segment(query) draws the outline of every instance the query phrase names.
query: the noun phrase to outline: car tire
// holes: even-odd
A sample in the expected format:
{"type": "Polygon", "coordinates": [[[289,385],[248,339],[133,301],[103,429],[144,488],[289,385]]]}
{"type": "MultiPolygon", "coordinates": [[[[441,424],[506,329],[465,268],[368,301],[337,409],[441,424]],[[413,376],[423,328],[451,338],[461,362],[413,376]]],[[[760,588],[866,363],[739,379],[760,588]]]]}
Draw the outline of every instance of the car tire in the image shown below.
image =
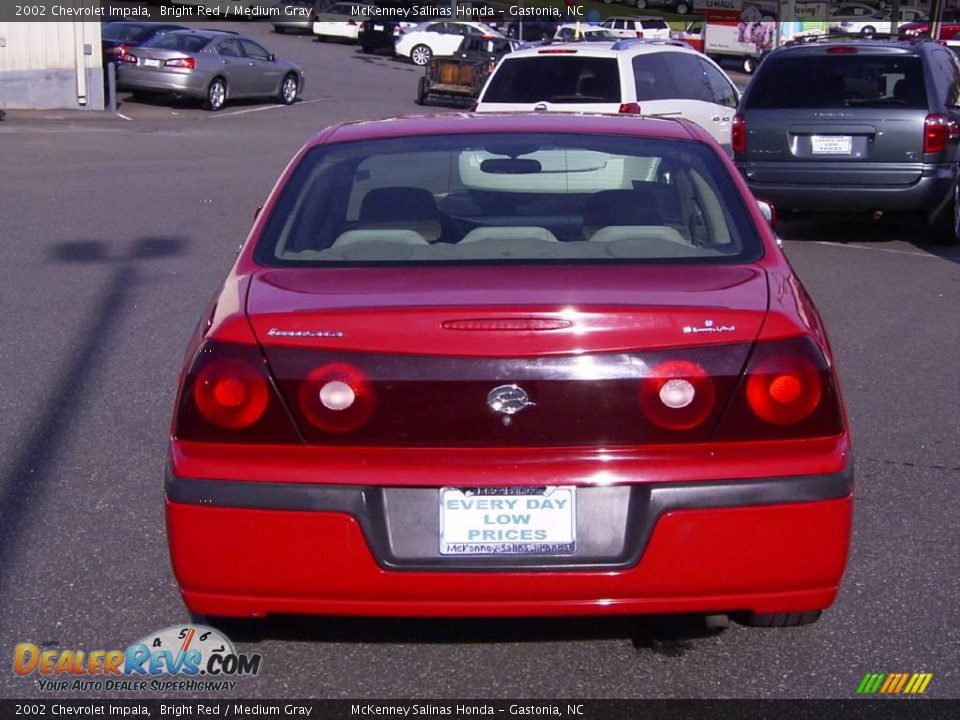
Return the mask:
{"type": "Polygon", "coordinates": [[[752,75],[755,71],[759,63],[758,63],[757,59],[751,56],[747,56],[743,58],[742,66],[742,70],[745,74],[752,75]]]}
{"type": "Polygon", "coordinates": [[[868,37],[874,35],[877,29],[871,26],[866,26],[861,30],[861,34],[868,37]]]}
{"type": "Polygon", "coordinates": [[[931,219],[929,226],[929,240],[931,244],[950,246],[960,244],[960,183],[954,187],[952,201],[931,219]]]}
{"type": "Polygon", "coordinates": [[[410,55],[411,61],[418,66],[423,66],[427,65],[432,57],[432,50],[427,45],[419,44],[412,48],[410,55]]]}
{"type": "Polygon", "coordinates": [[[207,110],[215,112],[220,110],[225,106],[227,90],[225,80],[221,77],[215,77],[207,88],[204,105],[207,110]]]}
{"type": "Polygon", "coordinates": [[[812,624],[821,618],[822,610],[794,613],[776,613],[764,614],[750,613],[739,616],[734,616],[735,621],[744,626],[770,628],[793,627],[812,624]]]}
{"type": "Polygon", "coordinates": [[[634,4],[636,8],[642,10],[646,8],[648,4],[648,0],[635,0],[634,4]]]}
{"type": "Polygon", "coordinates": [[[417,96],[415,101],[417,105],[423,106],[427,105],[428,93],[426,76],[421,76],[418,85],[417,96]]]}
{"type": "Polygon", "coordinates": [[[690,7],[688,4],[681,2],[676,7],[675,12],[680,15],[685,15],[690,11],[690,7]]]}
{"type": "Polygon", "coordinates": [[[289,73],[283,79],[277,99],[281,104],[288,105],[295,104],[299,90],[299,82],[297,78],[293,73],[289,73]]]}

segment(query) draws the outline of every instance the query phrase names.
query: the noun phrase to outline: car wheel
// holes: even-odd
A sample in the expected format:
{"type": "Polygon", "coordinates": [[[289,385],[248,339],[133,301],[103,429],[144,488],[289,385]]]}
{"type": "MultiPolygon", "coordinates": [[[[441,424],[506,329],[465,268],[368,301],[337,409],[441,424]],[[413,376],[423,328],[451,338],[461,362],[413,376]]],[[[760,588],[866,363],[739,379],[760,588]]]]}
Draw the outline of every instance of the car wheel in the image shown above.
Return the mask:
{"type": "Polygon", "coordinates": [[[648,0],[635,0],[635,6],[637,9],[641,9],[641,10],[646,8],[648,4],[648,0]]]}
{"type": "Polygon", "coordinates": [[[299,86],[296,76],[292,74],[288,74],[284,79],[281,86],[279,97],[279,101],[285,105],[291,105],[296,102],[299,86]]]}
{"type": "Polygon", "coordinates": [[[205,105],[207,110],[214,111],[218,111],[222,109],[226,100],[226,85],[223,78],[218,77],[213,79],[207,89],[205,105]]]}
{"type": "Polygon", "coordinates": [[[764,627],[768,628],[800,626],[815,623],[820,617],[823,612],[818,610],[795,613],[781,613],[761,614],[751,613],[733,618],[740,624],[751,627],[764,627]]]}
{"type": "Polygon", "coordinates": [[[676,7],[675,12],[680,15],[684,15],[688,13],[691,7],[685,3],[680,2],[676,7]]]}
{"type": "Polygon", "coordinates": [[[938,213],[930,224],[929,240],[932,244],[945,245],[955,245],[960,243],[960,183],[954,189],[952,203],[938,213]]]}
{"type": "Polygon", "coordinates": [[[742,68],[743,72],[747,74],[752,74],[756,69],[758,64],[757,59],[751,56],[748,56],[743,59],[742,68]]]}
{"type": "Polygon", "coordinates": [[[861,30],[861,34],[865,36],[871,36],[876,33],[876,29],[871,26],[866,26],[861,30]]]}
{"type": "Polygon", "coordinates": [[[427,80],[426,76],[421,76],[418,85],[416,104],[421,105],[426,105],[428,95],[427,80]]]}
{"type": "Polygon", "coordinates": [[[432,50],[426,45],[421,44],[414,47],[411,51],[411,60],[415,65],[422,66],[427,65],[432,57],[432,50]]]}

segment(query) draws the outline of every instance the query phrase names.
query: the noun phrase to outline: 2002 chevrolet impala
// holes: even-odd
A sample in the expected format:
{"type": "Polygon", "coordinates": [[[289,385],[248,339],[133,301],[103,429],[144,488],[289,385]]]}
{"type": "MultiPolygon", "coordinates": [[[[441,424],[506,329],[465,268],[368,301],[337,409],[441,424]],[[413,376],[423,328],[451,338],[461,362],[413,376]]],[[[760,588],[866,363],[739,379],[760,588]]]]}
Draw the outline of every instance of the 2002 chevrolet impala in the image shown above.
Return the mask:
{"type": "Polygon", "coordinates": [[[351,123],[322,131],[299,152],[279,181],[189,346],[172,423],[165,496],[172,563],[188,609],[197,615],[255,617],[276,613],[408,616],[554,615],[676,613],[727,614],[753,625],[796,625],[813,621],[834,601],[846,562],[851,525],[852,463],[848,428],[825,330],[807,293],[785,259],[764,214],[721,149],[701,129],[685,121],[573,115],[450,116],[351,123]]]}

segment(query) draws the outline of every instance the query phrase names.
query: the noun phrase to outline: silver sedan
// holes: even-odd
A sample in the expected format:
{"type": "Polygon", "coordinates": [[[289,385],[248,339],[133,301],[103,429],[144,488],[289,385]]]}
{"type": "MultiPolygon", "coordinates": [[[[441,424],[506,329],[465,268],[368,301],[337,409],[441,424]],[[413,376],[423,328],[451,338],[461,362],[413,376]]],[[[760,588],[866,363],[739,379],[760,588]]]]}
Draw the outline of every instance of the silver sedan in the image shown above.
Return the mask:
{"type": "Polygon", "coordinates": [[[118,87],[139,96],[167,93],[202,100],[208,110],[220,110],[228,100],[255,97],[271,97],[285,104],[294,104],[304,87],[303,70],[297,65],[277,57],[253,40],[232,32],[208,30],[185,30],[168,33],[147,45],[129,49],[121,59],[118,75],[118,87]]]}

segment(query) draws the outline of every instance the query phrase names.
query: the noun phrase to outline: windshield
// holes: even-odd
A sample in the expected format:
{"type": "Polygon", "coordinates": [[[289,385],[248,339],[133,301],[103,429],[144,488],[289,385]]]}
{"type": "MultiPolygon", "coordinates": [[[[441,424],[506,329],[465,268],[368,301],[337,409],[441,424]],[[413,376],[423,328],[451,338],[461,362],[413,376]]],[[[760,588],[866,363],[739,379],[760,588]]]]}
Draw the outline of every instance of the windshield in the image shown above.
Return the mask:
{"type": "Polygon", "coordinates": [[[760,243],[745,213],[744,203],[716,154],[708,146],[693,142],[614,136],[583,136],[552,134],[498,134],[492,135],[415,137],[337,144],[315,148],[301,160],[272,212],[254,255],[264,265],[435,263],[724,262],[752,260],[760,254],[760,243]]]}

